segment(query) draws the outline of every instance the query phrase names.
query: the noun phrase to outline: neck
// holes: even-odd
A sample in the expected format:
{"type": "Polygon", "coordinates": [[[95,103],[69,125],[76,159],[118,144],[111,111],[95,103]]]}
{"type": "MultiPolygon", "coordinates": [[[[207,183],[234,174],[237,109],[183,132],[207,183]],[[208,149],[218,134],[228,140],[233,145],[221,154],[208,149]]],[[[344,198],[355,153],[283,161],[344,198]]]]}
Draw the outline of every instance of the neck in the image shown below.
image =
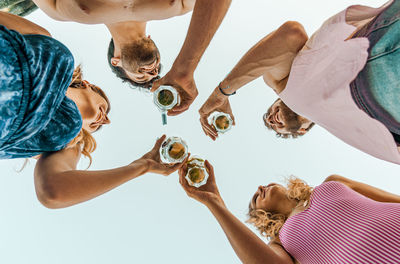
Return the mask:
{"type": "Polygon", "coordinates": [[[121,47],[132,42],[145,37],[146,35],[146,22],[129,21],[125,22],[122,22],[107,24],[106,25],[112,36],[113,41],[115,50],[114,51],[114,56],[119,57],[121,54],[121,47]]]}
{"type": "Polygon", "coordinates": [[[297,202],[293,200],[294,204],[294,206],[293,206],[291,211],[287,216],[288,218],[301,212],[305,210],[308,204],[307,202],[307,204],[303,201],[297,202]]]}

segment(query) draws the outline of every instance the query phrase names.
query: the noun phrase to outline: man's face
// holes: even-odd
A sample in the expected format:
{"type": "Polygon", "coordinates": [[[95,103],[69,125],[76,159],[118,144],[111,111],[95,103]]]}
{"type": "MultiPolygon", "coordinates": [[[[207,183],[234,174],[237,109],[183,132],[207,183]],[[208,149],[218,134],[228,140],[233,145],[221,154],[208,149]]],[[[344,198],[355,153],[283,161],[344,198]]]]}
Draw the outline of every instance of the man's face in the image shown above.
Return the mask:
{"type": "Polygon", "coordinates": [[[277,135],[286,138],[290,136],[295,137],[303,135],[308,132],[309,128],[314,124],[311,121],[297,114],[290,109],[285,105],[281,99],[277,99],[271,106],[263,117],[264,123],[266,127],[275,131],[277,135]]]}

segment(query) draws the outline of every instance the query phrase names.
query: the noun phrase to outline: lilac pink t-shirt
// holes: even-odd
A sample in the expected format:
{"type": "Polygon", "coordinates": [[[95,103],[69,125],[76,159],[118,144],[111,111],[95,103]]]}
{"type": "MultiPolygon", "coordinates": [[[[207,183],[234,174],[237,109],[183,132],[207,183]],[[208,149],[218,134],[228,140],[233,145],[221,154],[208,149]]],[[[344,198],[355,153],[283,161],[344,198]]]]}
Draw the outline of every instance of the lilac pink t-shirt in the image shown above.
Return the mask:
{"type": "Polygon", "coordinates": [[[293,62],[287,86],[279,95],[288,107],[300,115],[305,117],[319,125],[348,144],[362,151],[380,159],[400,164],[400,155],[393,137],[390,132],[382,123],[360,110],[352,98],[349,85],[363,68],[367,60],[369,43],[368,39],[364,38],[348,39],[358,27],[372,19],[391,3],[391,1],[380,8],[372,8],[364,6],[352,6],[327,20],[319,30],[310,38],[305,47],[297,56],[293,62]]]}

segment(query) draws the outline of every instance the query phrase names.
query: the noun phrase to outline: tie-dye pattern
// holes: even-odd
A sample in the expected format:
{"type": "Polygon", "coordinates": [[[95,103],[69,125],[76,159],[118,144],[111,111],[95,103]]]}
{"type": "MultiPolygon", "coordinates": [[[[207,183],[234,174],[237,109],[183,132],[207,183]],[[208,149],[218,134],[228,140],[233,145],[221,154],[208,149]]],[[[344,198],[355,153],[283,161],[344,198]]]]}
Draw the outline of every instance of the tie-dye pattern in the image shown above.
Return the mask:
{"type": "Polygon", "coordinates": [[[63,44],[52,38],[40,35],[22,35],[0,25],[0,85],[0,159],[31,157],[42,153],[61,150],[78,134],[82,126],[82,119],[75,103],[65,96],[66,92],[72,77],[74,62],[72,54],[63,44]]]}

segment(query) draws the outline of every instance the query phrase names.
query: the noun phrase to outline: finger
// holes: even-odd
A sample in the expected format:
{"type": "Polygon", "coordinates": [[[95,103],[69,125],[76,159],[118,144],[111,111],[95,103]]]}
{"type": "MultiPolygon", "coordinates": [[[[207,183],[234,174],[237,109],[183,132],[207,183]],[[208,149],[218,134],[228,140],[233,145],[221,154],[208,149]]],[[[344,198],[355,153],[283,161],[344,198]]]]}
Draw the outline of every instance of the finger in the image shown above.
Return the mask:
{"type": "Polygon", "coordinates": [[[217,139],[218,135],[219,134],[214,133],[213,131],[204,126],[205,127],[202,127],[206,134],[208,136],[214,141],[217,139]]]}
{"type": "Polygon", "coordinates": [[[189,157],[189,155],[180,163],[173,164],[170,168],[171,171],[173,172],[184,166],[186,164],[189,157]]]}
{"type": "Polygon", "coordinates": [[[155,81],[154,80],[152,87],[150,91],[153,92],[157,90],[160,86],[164,84],[164,78],[166,77],[164,77],[159,79],[155,81]]]}
{"type": "Polygon", "coordinates": [[[211,139],[215,141],[216,137],[213,133],[209,132],[209,131],[202,123],[202,128],[205,134],[211,138],[211,139]]]}
{"type": "Polygon", "coordinates": [[[218,137],[218,133],[213,126],[211,126],[208,122],[208,120],[203,119],[201,122],[203,129],[207,131],[208,135],[212,136],[212,138],[216,139],[218,137]]]}
{"type": "Polygon", "coordinates": [[[164,133],[156,142],[153,148],[153,150],[156,150],[160,148],[162,143],[163,143],[166,137],[166,136],[164,133]]]}
{"type": "Polygon", "coordinates": [[[235,118],[231,110],[230,113],[229,113],[233,122],[233,123],[231,124],[236,125],[235,120],[235,118]]]}
{"type": "Polygon", "coordinates": [[[183,163],[182,164],[182,165],[179,169],[178,174],[180,175],[182,174],[186,175],[187,167],[187,163],[185,162],[183,163]]]}
{"type": "Polygon", "coordinates": [[[202,129],[206,136],[210,136],[208,132],[203,126],[202,124],[201,128],[202,126],[202,129]]]}
{"type": "Polygon", "coordinates": [[[208,172],[210,177],[214,177],[214,169],[212,165],[210,164],[208,160],[205,160],[205,165],[206,169],[208,172]]]}
{"type": "Polygon", "coordinates": [[[185,191],[189,191],[192,186],[190,186],[185,178],[187,169],[187,165],[185,163],[184,167],[183,165],[179,171],[179,181],[181,185],[185,190],[185,191]]]}
{"type": "Polygon", "coordinates": [[[183,102],[179,105],[175,106],[175,107],[168,111],[168,115],[171,116],[175,116],[180,114],[188,110],[192,102],[188,101],[184,101],[186,102],[183,102]]]}

